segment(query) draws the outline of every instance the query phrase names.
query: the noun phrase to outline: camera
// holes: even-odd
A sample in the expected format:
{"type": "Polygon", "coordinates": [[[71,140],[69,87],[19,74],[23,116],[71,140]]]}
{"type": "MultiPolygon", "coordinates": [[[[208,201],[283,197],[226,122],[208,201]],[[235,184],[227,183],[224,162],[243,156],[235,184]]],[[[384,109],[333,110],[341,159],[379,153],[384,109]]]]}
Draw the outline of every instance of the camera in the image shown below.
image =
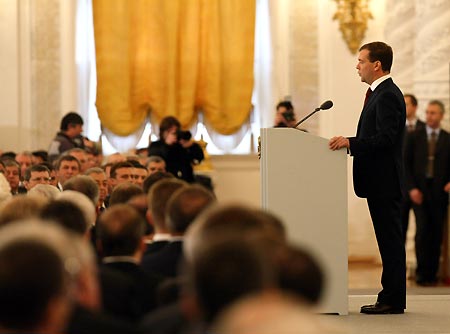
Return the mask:
{"type": "Polygon", "coordinates": [[[177,130],[177,140],[184,140],[189,141],[192,137],[192,135],[190,131],[177,130]]]}
{"type": "Polygon", "coordinates": [[[294,120],[294,114],[293,110],[289,110],[282,113],[282,114],[285,119],[285,120],[289,122],[294,120]]]}

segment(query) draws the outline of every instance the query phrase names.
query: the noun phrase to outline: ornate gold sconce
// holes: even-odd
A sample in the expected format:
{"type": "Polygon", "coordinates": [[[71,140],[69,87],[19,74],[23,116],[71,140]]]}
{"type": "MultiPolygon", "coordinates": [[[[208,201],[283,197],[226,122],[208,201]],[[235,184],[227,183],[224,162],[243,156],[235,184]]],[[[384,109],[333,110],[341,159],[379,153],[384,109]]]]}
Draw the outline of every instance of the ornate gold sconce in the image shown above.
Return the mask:
{"type": "Polygon", "coordinates": [[[333,17],[333,20],[338,20],[339,22],[340,30],[347,45],[352,54],[356,54],[365,35],[367,28],[367,23],[368,19],[374,19],[368,7],[368,5],[370,0],[335,0],[337,4],[337,11],[333,17]]]}

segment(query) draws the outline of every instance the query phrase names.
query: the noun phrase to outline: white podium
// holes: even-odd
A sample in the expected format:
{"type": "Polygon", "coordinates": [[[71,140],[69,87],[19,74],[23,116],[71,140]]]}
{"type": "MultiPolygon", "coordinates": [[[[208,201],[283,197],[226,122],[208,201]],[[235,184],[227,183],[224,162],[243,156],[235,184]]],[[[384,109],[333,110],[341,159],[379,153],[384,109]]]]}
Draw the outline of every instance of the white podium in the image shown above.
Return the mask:
{"type": "Polygon", "coordinates": [[[320,262],[325,274],[325,289],[320,308],[320,312],[327,313],[348,314],[348,245],[347,190],[347,159],[345,150],[331,151],[328,147],[328,140],[296,129],[288,128],[262,128],[261,133],[261,177],[262,207],[272,212],[281,218],[286,225],[289,241],[310,251],[320,262]]]}

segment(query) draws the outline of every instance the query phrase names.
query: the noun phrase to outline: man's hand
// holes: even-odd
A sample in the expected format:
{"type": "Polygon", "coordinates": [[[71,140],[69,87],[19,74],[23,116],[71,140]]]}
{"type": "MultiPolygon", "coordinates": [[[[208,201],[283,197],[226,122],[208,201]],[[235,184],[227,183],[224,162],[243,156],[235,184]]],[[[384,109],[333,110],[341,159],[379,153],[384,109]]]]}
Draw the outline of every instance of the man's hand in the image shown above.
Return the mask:
{"type": "Polygon", "coordinates": [[[409,194],[412,202],[417,205],[421,205],[423,201],[423,195],[419,189],[415,188],[411,190],[410,190],[409,194]]]}
{"type": "Polygon", "coordinates": [[[332,150],[338,150],[344,148],[350,149],[350,144],[348,139],[347,138],[342,136],[337,136],[339,137],[334,137],[330,139],[329,144],[329,148],[332,150]]]}

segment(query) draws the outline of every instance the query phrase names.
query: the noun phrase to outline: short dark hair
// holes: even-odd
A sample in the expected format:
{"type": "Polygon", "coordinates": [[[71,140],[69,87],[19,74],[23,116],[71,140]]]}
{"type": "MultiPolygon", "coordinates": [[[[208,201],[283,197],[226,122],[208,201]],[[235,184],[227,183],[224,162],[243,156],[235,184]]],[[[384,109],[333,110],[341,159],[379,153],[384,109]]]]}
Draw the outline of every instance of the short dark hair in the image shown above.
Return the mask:
{"type": "Polygon", "coordinates": [[[141,187],[137,186],[136,184],[128,183],[123,183],[118,185],[113,189],[109,201],[109,205],[111,206],[119,204],[124,204],[128,202],[132,197],[139,195],[144,194],[144,192],[141,187]]]}
{"type": "Polygon", "coordinates": [[[143,237],[145,229],[145,221],[134,208],[125,204],[118,204],[113,207],[111,207],[101,215],[97,226],[98,232],[98,238],[101,243],[101,251],[103,256],[126,256],[133,255],[139,246],[142,237],[143,237]]]}
{"type": "Polygon", "coordinates": [[[292,103],[289,101],[282,101],[278,103],[276,107],[277,111],[280,107],[284,107],[289,111],[294,109],[292,103]]]}
{"type": "Polygon", "coordinates": [[[213,194],[201,185],[189,185],[178,190],[171,196],[167,206],[167,216],[166,223],[168,228],[171,233],[179,233],[184,234],[187,229],[197,216],[216,199],[213,194]]]}
{"type": "Polygon", "coordinates": [[[10,330],[30,331],[36,328],[42,321],[50,301],[64,291],[65,282],[64,265],[63,261],[57,253],[48,245],[36,240],[20,239],[7,245],[0,250],[0,322],[1,326],[10,330]]]}
{"type": "Polygon", "coordinates": [[[24,179],[25,181],[29,181],[31,177],[31,173],[34,172],[48,172],[50,177],[50,171],[47,167],[47,166],[40,164],[36,165],[33,165],[29,167],[25,170],[24,179]]]}
{"type": "Polygon", "coordinates": [[[71,155],[62,155],[57,159],[55,167],[56,167],[56,170],[59,170],[62,162],[65,161],[76,161],[78,165],[80,172],[81,170],[81,165],[79,160],[75,157],[71,155]]]}
{"type": "Polygon", "coordinates": [[[90,177],[85,175],[76,175],[67,180],[63,185],[63,190],[71,190],[79,192],[87,196],[94,206],[96,207],[99,196],[99,190],[98,186],[94,180],[90,177]]]}
{"type": "Polygon", "coordinates": [[[147,176],[144,180],[143,185],[143,189],[146,194],[148,194],[153,185],[157,182],[163,179],[169,179],[174,178],[176,177],[172,174],[168,172],[159,172],[159,171],[154,173],[147,176]]]}
{"type": "Polygon", "coordinates": [[[112,165],[110,171],[110,178],[116,178],[116,172],[118,169],[125,168],[134,168],[134,166],[128,161],[121,161],[123,162],[118,162],[112,165]]]}
{"type": "Polygon", "coordinates": [[[40,217],[46,220],[52,221],[63,227],[65,229],[75,233],[82,236],[88,231],[89,225],[82,210],[75,204],[67,200],[60,199],[52,201],[45,206],[42,211],[40,217]]]}
{"type": "Polygon", "coordinates": [[[159,128],[159,136],[161,137],[165,131],[166,131],[175,126],[179,129],[181,128],[181,125],[177,118],[176,118],[173,116],[167,116],[162,119],[159,128]]]}
{"type": "Polygon", "coordinates": [[[385,43],[377,41],[378,42],[373,42],[365,44],[360,47],[359,51],[365,50],[369,51],[368,57],[371,62],[380,61],[382,68],[383,72],[390,72],[393,61],[393,51],[391,47],[385,43]]]}
{"type": "Polygon", "coordinates": [[[83,125],[84,123],[82,117],[78,114],[74,112],[68,112],[62,119],[60,125],[60,130],[65,131],[67,131],[69,127],[69,125],[83,125]]]}
{"type": "Polygon", "coordinates": [[[404,98],[408,98],[406,97],[410,98],[411,102],[411,103],[413,106],[417,106],[418,105],[418,101],[416,97],[412,94],[404,94],[404,98]]]}
{"type": "Polygon", "coordinates": [[[32,156],[34,156],[42,159],[43,161],[44,162],[48,161],[48,152],[43,150],[37,150],[32,152],[32,156]]]}
{"type": "Polygon", "coordinates": [[[154,220],[154,224],[161,227],[166,228],[165,220],[168,201],[175,191],[183,187],[187,186],[187,183],[178,179],[174,178],[172,179],[165,179],[161,180],[154,185],[150,190],[148,194],[148,208],[150,211],[154,220]]]}

